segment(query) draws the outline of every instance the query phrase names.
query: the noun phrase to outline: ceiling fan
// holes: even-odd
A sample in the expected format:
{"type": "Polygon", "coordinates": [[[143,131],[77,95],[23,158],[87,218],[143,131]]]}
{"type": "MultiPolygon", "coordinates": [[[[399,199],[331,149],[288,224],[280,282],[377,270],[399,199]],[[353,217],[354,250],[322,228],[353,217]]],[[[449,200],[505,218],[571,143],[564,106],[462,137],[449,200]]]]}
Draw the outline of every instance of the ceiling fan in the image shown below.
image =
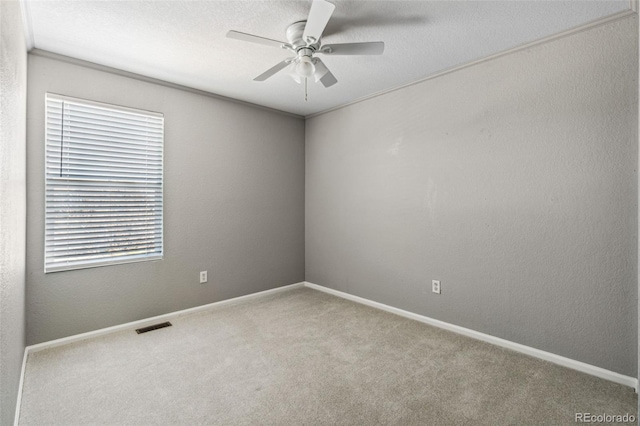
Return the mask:
{"type": "Polygon", "coordinates": [[[290,75],[298,84],[304,79],[306,84],[307,79],[313,77],[316,82],[320,81],[325,87],[329,87],[337,83],[337,80],[320,58],[314,57],[315,54],[338,55],[381,55],[384,50],[384,42],[369,42],[334,44],[321,44],[322,34],[335,8],[334,4],[324,0],[313,0],[307,20],[299,21],[292,24],[286,29],[286,37],[288,43],[236,31],[229,31],[226,37],[285,49],[292,52],[296,55],[286,59],[256,77],[253,81],[263,81],[274,75],[285,68],[290,67],[290,75]]]}

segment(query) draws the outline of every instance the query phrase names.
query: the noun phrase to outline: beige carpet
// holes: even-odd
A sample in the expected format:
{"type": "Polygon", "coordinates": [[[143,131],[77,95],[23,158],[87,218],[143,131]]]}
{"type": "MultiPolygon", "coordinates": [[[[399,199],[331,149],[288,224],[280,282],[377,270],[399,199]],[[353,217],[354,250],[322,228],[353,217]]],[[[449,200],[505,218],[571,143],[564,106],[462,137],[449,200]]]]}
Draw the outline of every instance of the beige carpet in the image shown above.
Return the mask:
{"type": "Polygon", "coordinates": [[[358,304],[304,287],[244,302],[240,302],[172,320],[173,326],[139,335],[129,330],[31,354],[27,363],[20,419],[20,425],[347,425],[574,424],[575,412],[636,415],[637,397],[632,389],[358,304]]]}

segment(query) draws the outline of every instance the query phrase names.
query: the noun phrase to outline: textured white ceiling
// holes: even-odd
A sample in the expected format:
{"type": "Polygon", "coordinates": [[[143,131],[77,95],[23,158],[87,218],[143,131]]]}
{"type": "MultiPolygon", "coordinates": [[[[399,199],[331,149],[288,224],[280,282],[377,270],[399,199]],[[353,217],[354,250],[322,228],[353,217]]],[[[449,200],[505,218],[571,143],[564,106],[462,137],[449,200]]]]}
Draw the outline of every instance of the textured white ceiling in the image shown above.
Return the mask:
{"type": "Polygon", "coordinates": [[[24,0],[31,20],[34,48],[45,50],[301,115],[313,114],[382,91],[410,83],[451,67],[462,64],[629,9],[629,0],[582,1],[331,1],[337,6],[324,34],[324,43],[384,41],[387,47],[383,56],[321,56],[338,80],[338,84],[326,89],[321,84],[309,83],[309,101],[304,101],[304,89],[283,72],[264,82],[253,82],[253,78],[290,55],[287,51],[226,38],[227,30],[235,30],[284,41],[286,27],[293,22],[306,19],[312,1],[146,1],[24,0]]]}

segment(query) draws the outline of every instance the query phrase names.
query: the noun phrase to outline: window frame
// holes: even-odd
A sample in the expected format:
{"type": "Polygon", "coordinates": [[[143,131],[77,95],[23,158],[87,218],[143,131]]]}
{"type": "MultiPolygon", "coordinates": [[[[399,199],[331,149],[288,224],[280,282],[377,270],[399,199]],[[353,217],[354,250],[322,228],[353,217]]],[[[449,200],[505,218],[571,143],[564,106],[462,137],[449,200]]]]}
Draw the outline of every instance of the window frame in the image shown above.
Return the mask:
{"type": "MultiPolygon", "coordinates": [[[[43,209],[44,215],[43,232],[43,263],[45,274],[59,272],[141,262],[158,261],[163,259],[165,250],[164,245],[164,170],[165,166],[164,157],[165,126],[163,113],[139,109],[63,95],[49,92],[45,92],[44,147],[44,189],[43,194],[44,202],[43,209]],[[159,230],[160,251],[146,254],[132,254],[94,260],[74,261],[74,264],[48,265],[47,244],[49,227],[48,222],[49,215],[48,210],[47,191],[51,182],[47,174],[47,152],[49,145],[48,135],[49,127],[49,99],[104,109],[112,111],[136,114],[161,120],[160,127],[161,131],[160,142],[160,182],[159,193],[160,197],[159,230]]],[[[65,119],[61,119],[62,124],[65,119]]]]}

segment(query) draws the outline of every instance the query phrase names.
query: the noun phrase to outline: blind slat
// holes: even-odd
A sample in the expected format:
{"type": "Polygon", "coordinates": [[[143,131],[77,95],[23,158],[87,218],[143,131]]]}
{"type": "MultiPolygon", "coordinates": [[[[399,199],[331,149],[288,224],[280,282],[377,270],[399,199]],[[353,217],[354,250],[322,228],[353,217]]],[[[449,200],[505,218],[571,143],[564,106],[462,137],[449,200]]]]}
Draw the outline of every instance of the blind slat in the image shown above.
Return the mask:
{"type": "MultiPolygon", "coordinates": [[[[72,127],[76,127],[89,130],[105,131],[125,136],[129,134],[137,136],[153,136],[159,139],[162,137],[159,125],[157,128],[146,125],[139,126],[135,125],[123,124],[116,127],[112,122],[101,120],[96,120],[67,114],[69,119],[67,122],[71,123],[72,127]]],[[[63,128],[62,117],[61,113],[57,115],[51,113],[47,118],[48,129],[54,131],[59,131],[63,128]]]]}
{"type": "Polygon", "coordinates": [[[72,114],[86,114],[97,117],[104,117],[108,120],[114,122],[120,120],[127,121],[157,123],[162,121],[162,117],[145,111],[138,113],[130,111],[125,111],[123,108],[115,106],[107,106],[106,108],[99,105],[90,105],[86,102],[75,102],[67,98],[62,100],[52,100],[51,106],[53,111],[60,111],[63,107],[72,114]]]}
{"type": "Polygon", "coordinates": [[[128,220],[120,219],[122,220],[117,220],[107,221],[109,220],[97,221],[73,222],[74,221],[63,222],[47,221],[46,223],[52,231],[59,231],[67,229],[77,229],[100,228],[119,227],[123,225],[130,226],[153,226],[153,220],[128,220]]]}
{"type": "Polygon", "coordinates": [[[76,155],[84,155],[84,159],[91,159],[109,161],[116,159],[123,160],[132,163],[143,161],[162,163],[162,155],[160,154],[123,152],[115,149],[103,148],[94,149],[89,147],[80,147],[76,148],[70,147],[65,147],[63,152],[60,145],[51,144],[47,152],[47,159],[53,161],[57,158],[59,162],[62,150],[62,157],[71,158],[76,155]]]}
{"type": "Polygon", "coordinates": [[[76,171],[70,171],[64,169],[57,173],[52,170],[48,169],[47,172],[48,177],[54,178],[54,179],[61,175],[62,178],[66,178],[70,180],[77,179],[84,179],[115,180],[130,180],[135,179],[147,181],[154,181],[161,182],[162,174],[157,174],[147,173],[143,171],[138,172],[134,171],[128,172],[123,172],[112,170],[101,170],[103,169],[93,171],[85,169],[76,171]]]}
{"type": "Polygon", "coordinates": [[[110,109],[95,108],[91,106],[81,105],[67,99],[58,101],[50,99],[50,109],[49,107],[50,114],[61,113],[63,109],[64,102],[65,112],[71,115],[84,115],[98,119],[102,119],[112,123],[123,123],[127,122],[136,123],[149,123],[149,125],[161,125],[163,120],[162,117],[150,115],[143,111],[143,116],[134,113],[124,112],[121,113],[112,108],[110,109]]]}
{"type": "Polygon", "coordinates": [[[148,206],[139,207],[123,206],[123,208],[93,208],[89,209],[84,206],[80,208],[53,208],[47,209],[47,212],[53,215],[59,214],[72,215],[97,214],[107,214],[116,211],[120,211],[125,210],[129,212],[147,212],[160,210],[162,206],[154,207],[146,207],[148,206]]]}
{"type": "Polygon", "coordinates": [[[142,252],[148,253],[158,251],[158,246],[153,244],[146,244],[132,247],[115,247],[107,251],[103,250],[88,250],[72,252],[67,253],[55,256],[57,262],[65,260],[78,260],[86,258],[89,259],[97,257],[112,257],[111,254],[126,255],[130,253],[139,254],[142,252]]]}
{"type": "MultiPolygon", "coordinates": [[[[64,160],[66,164],[70,165],[74,168],[81,167],[101,167],[128,170],[137,170],[139,167],[139,163],[131,161],[125,162],[115,162],[97,158],[93,158],[79,159],[67,156],[65,156],[64,160]]],[[[59,167],[60,161],[61,160],[49,159],[47,161],[47,167],[59,167]]],[[[159,165],[160,162],[155,160],[144,160],[147,162],[159,165]]]]}
{"type": "Polygon", "coordinates": [[[60,230],[52,229],[48,230],[45,234],[49,237],[58,239],[95,235],[101,234],[107,232],[111,232],[115,233],[120,232],[131,232],[142,231],[147,232],[162,231],[160,226],[157,227],[146,225],[115,226],[103,227],[93,227],[75,228],[69,229],[69,227],[60,230]]]}
{"type": "Polygon", "coordinates": [[[159,232],[150,232],[144,231],[140,232],[136,232],[124,231],[126,232],[100,233],[95,233],[88,235],[81,235],[74,239],[73,234],[62,237],[55,235],[51,235],[48,244],[49,245],[69,244],[70,245],[84,242],[90,238],[94,241],[100,241],[109,239],[126,238],[135,238],[140,237],[157,239],[161,236],[159,232]]]}
{"type": "Polygon", "coordinates": [[[89,193],[110,193],[119,194],[136,193],[144,195],[145,194],[151,194],[159,192],[159,187],[146,188],[147,185],[139,184],[134,184],[128,185],[124,184],[116,185],[111,185],[107,188],[96,188],[92,180],[78,180],[68,181],[67,179],[59,178],[51,178],[49,192],[52,194],[64,187],[68,187],[72,186],[74,190],[80,193],[86,192],[89,193]],[[126,189],[130,187],[130,191],[126,189]]]}
{"type": "Polygon", "coordinates": [[[101,251],[107,252],[112,248],[140,247],[142,245],[153,246],[159,243],[159,240],[152,238],[131,238],[133,239],[121,240],[113,240],[93,241],[90,243],[63,244],[52,246],[51,245],[46,247],[46,252],[50,253],[54,253],[58,255],[62,254],[64,255],[81,253],[86,250],[101,251]]]}
{"type": "Polygon", "coordinates": [[[107,149],[110,151],[115,150],[116,152],[129,153],[140,155],[160,155],[161,151],[160,145],[144,144],[124,143],[121,141],[104,138],[94,137],[90,135],[61,135],[53,135],[47,138],[49,140],[52,147],[64,147],[64,149],[71,149],[75,148],[80,149],[91,148],[93,147],[107,149]]]}
{"type": "Polygon", "coordinates": [[[73,143],[77,140],[86,140],[97,141],[103,143],[113,143],[132,147],[138,149],[151,149],[160,147],[160,138],[150,135],[139,137],[133,136],[129,137],[113,134],[106,132],[90,131],[71,125],[69,125],[57,130],[50,128],[47,134],[47,139],[58,140],[64,140],[69,143],[73,143]]]}

